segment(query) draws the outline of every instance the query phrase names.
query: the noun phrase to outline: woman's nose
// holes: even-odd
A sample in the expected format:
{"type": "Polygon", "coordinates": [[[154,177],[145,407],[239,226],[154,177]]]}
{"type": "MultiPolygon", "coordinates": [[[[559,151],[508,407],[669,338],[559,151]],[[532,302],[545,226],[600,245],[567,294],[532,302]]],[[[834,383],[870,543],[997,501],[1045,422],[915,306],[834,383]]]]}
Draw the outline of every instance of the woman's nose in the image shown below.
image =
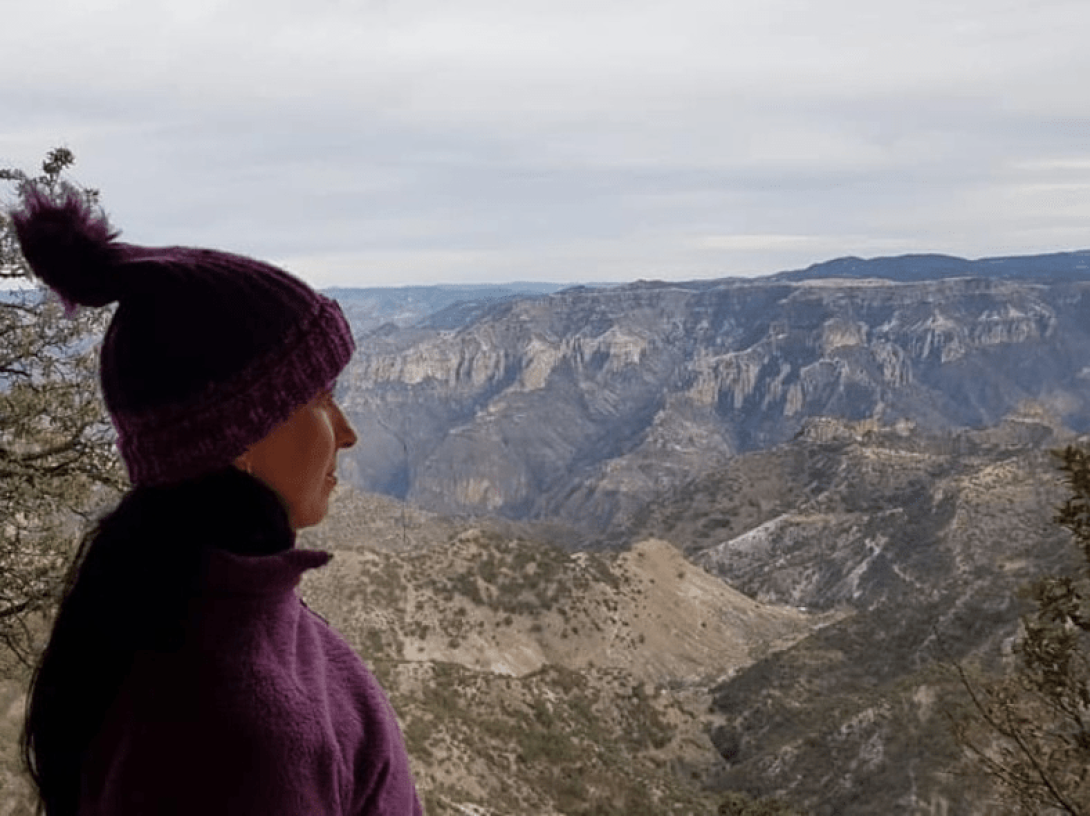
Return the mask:
{"type": "Polygon", "coordinates": [[[340,419],[338,426],[338,447],[350,448],[354,446],[358,440],[358,436],[350,422],[338,405],[337,411],[340,419]]]}

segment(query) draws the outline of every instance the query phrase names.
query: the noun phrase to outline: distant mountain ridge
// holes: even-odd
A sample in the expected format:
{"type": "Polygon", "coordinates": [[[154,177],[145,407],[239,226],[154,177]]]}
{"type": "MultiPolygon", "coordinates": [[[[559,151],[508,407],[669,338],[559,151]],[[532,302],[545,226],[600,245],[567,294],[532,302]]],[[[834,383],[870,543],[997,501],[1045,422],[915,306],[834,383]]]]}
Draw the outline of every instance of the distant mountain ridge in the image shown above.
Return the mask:
{"type": "Polygon", "coordinates": [[[424,286],[359,287],[332,287],[319,290],[324,294],[337,300],[356,333],[364,333],[384,325],[409,326],[449,310],[463,324],[482,310],[498,302],[548,294],[565,288],[559,284],[526,282],[505,284],[448,284],[424,286]]]}
{"type": "Polygon", "coordinates": [[[992,257],[973,260],[939,254],[910,254],[901,256],[866,259],[850,256],[814,264],[805,269],[774,274],[769,279],[794,281],[822,278],[882,278],[903,282],[915,282],[955,277],[979,277],[997,279],[1040,280],[1044,282],[1074,281],[1090,279],[1090,250],[1073,251],[1027,256],[992,257]]]}
{"type": "MultiPolygon", "coordinates": [[[[384,325],[407,326],[441,313],[445,310],[463,308],[463,320],[494,303],[512,299],[545,295],[562,289],[565,285],[541,282],[514,282],[503,284],[443,284],[420,286],[360,287],[328,287],[317,291],[338,301],[356,333],[366,333],[384,325]]],[[[0,303],[14,303],[37,304],[43,290],[31,287],[18,289],[0,289],[0,303]]]]}
{"type": "MultiPolygon", "coordinates": [[[[900,282],[915,282],[956,277],[978,277],[998,279],[1037,279],[1054,282],[1090,279],[1090,249],[1084,249],[1024,256],[1002,256],[971,259],[935,253],[916,253],[868,258],[845,256],[815,263],[803,269],[787,270],[762,276],[729,276],[679,281],[641,280],[633,284],[652,287],[681,286],[690,290],[717,286],[729,281],[795,281],[828,278],[878,278],[900,282]]],[[[492,284],[459,283],[426,285],[350,286],[326,287],[318,290],[354,311],[359,322],[357,329],[365,331],[384,322],[404,325],[458,304],[481,304],[524,297],[541,296],[564,290],[606,289],[626,284],[614,283],[563,283],[523,281],[492,284]]],[[[16,302],[24,291],[34,297],[34,287],[20,289],[0,287],[0,302],[16,302]]]]}

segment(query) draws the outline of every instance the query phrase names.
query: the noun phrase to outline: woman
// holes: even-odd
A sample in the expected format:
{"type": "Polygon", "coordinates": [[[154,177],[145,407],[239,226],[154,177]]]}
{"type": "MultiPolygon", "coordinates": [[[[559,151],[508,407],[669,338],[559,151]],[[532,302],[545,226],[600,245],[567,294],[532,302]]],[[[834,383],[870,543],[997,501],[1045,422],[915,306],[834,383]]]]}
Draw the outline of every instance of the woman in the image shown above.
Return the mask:
{"type": "Polygon", "coordinates": [[[283,815],[411,816],[422,812],[396,718],[374,677],[338,633],[300,600],[295,589],[303,572],[329,562],[330,553],[295,549],[295,531],[319,523],[327,511],[338,449],[353,446],[357,435],[333,399],[334,382],[355,349],[353,337],[339,306],[282,269],[234,254],[183,247],[150,248],[119,242],[118,233],[73,190],[56,199],[30,188],[12,216],[22,250],[33,272],[60,296],[67,310],[119,302],[99,352],[102,391],[133,488],[83,539],[68,575],[55,623],[32,680],[21,747],[46,816],[283,815]]]}

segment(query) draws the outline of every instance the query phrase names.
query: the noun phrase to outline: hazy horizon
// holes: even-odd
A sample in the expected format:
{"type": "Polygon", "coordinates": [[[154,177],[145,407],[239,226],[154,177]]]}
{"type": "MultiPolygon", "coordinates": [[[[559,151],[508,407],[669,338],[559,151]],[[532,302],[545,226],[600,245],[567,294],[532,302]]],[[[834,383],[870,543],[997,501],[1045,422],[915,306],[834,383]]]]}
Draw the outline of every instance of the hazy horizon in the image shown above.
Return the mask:
{"type": "MultiPolygon", "coordinates": [[[[608,281],[570,281],[518,280],[487,282],[470,280],[413,284],[354,284],[350,282],[342,282],[316,288],[320,291],[336,289],[485,288],[520,287],[524,288],[549,287],[556,289],[580,286],[595,287],[610,287],[646,281],[683,283],[687,282],[745,278],[756,280],[785,273],[800,271],[816,266],[859,256],[841,255],[788,269],[782,269],[760,275],[744,276],[725,275],[668,279],[656,278],[637,278],[608,281]]],[[[1010,258],[1047,256],[1080,253],[1090,253],[1090,248],[1076,248],[1015,255],[986,255],[975,258],[965,258],[944,253],[924,252],[915,252],[860,258],[860,260],[869,261],[909,257],[948,257],[972,262],[1010,258]]],[[[0,291],[11,292],[36,288],[34,282],[19,282],[25,285],[11,286],[6,283],[0,286],[0,291]]],[[[305,280],[304,276],[293,269],[288,269],[294,274],[305,280]]]]}

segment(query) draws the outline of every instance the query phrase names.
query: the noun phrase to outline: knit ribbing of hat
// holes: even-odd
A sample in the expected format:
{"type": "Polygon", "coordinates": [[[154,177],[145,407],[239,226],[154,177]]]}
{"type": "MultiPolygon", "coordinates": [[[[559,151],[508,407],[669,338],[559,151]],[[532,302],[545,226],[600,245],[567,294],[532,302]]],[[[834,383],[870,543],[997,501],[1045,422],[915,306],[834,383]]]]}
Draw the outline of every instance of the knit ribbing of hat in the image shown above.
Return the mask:
{"type": "Polygon", "coordinates": [[[227,381],[212,383],[202,392],[187,402],[138,413],[120,411],[110,414],[118,435],[118,445],[133,484],[160,484],[192,477],[234,460],[249,446],[260,440],[339,375],[350,359],[356,344],[338,303],[318,294],[313,313],[285,338],[285,342],[227,381]]]}

